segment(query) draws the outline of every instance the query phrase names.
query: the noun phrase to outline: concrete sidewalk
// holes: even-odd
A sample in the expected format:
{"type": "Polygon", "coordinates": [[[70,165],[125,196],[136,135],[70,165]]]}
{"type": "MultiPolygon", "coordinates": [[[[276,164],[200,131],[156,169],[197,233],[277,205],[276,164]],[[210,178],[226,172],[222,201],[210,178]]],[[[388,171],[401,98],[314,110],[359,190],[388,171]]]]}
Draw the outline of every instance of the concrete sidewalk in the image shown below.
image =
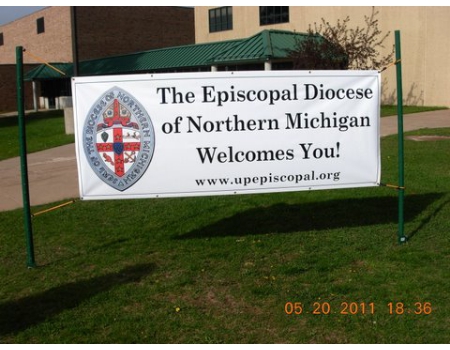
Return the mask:
{"type": "MultiPolygon", "coordinates": [[[[30,197],[31,205],[45,204],[66,199],[79,198],[77,169],[74,143],[40,152],[28,154],[28,172],[30,188],[30,197]]],[[[2,176],[2,189],[0,195],[0,211],[6,211],[22,207],[22,190],[19,158],[0,161],[0,172],[2,176]]],[[[450,110],[436,111],[406,115],[404,119],[404,132],[425,128],[431,128],[450,127],[450,110]]],[[[381,137],[397,133],[397,116],[381,118],[381,137]]]]}
{"type": "MultiPolygon", "coordinates": [[[[404,116],[404,132],[422,129],[427,128],[437,128],[450,127],[450,109],[444,110],[410,114],[404,116]]],[[[380,137],[397,134],[397,116],[393,116],[391,117],[387,117],[381,118],[381,126],[380,137]]]]}
{"type": "MultiPolygon", "coordinates": [[[[62,200],[67,198],[70,199],[79,197],[77,168],[76,164],[75,147],[74,143],[64,146],[53,148],[45,151],[28,154],[28,172],[30,199],[31,205],[37,205],[49,203],[62,200]]],[[[22,207],[22,188],[20,166],[20,158],[7,159],[9,160],[0,161],[0,172],[2,175],[2,189],[0,195],[0,211],[10,210],[22,207]]]]}

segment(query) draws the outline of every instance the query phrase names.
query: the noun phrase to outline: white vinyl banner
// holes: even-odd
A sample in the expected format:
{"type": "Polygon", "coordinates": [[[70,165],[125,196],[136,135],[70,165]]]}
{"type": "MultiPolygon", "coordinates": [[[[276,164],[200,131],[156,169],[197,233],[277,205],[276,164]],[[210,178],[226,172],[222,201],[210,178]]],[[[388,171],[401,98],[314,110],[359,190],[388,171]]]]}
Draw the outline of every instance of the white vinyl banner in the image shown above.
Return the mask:
{"type": "Polygon", "coordinates": [[[258,71],[254,72],[223,72],[81,77],[72,80],[80,196],[84,199],[133,198],[255,193],[377,186],[380,179],[379,120],[380,106],[380,74],[375,71],[258,71]]]}

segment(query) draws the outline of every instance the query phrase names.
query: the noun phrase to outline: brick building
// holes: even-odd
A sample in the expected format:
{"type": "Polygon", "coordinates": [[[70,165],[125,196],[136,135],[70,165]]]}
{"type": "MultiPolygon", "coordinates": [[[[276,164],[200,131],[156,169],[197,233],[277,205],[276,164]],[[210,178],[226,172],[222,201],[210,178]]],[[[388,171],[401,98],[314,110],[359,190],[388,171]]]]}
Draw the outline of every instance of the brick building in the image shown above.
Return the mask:
{"type": "MultiPolygon", "coordinates": [[[[12,111],[17,109],[16,79],[16,64],[1,64],[0,67],[0,113],[12,111]]],[[[32,85],[29,83],[25,85],[25,92],[24,90],[25,100],[28,102],[26,107],[29,109],[33,108],[33,102],[32,85]]],[[[30,71],[32,69],[36,67],[36,65],[30,65],[24,64],[24,72],[30,71]]]]}
{"type": "MultiPolygon", "coordinates": [[[[160,7],[154,6],[112,7],[81,6],[83,7],[53,6],[44,9],[0,27],[0,96],[0,111],[16,110],[15,84],[15,48],[22,45],[25,49],[24,56],[25,71],[43,62],[53,62],[68,63],[73,61],[73,32],[76,27],[77,49],[79,61],[171,46],[191,44],[195,43],[194,24],[194,9],[186,7],[160,7]]],[[[34,87],[38,94],[49,99],[51,107],[53,98],[59,95],[69,88],[69,79],[58,86],[52,84],[36,83],[34,87]]],[[[33,108],[32,83],[26,85],[26,108],[33,108]]]]}
{"type": "MultiPolygon", "coordinates": [[[[400,30],[401,34],[404,103],[409,105],[450,106],[450,70],[447,60],[450,54],[450,20],[450,7],[444,6],[378,6],[374,9],[379,12],[377,19],[379,28],[383,34],[390,33],[380,54],[385,55],[391,51],[394,44],[394,30],[400,30]]],[[[349,28],[365,28],[364,16],[370,16],[372,8],[368,6],[196,6],[195,10],[196,44],[244,38],[265,29],[274,29],[301,32],[307,31],[310,25],[314,28],[314,23],[321,24],[323,19],[334,25],[348,16],[350,19],[349,28]]],[[[396,69],[389,69],[382,73],[382,103],[396,104],[396,69]]]]}

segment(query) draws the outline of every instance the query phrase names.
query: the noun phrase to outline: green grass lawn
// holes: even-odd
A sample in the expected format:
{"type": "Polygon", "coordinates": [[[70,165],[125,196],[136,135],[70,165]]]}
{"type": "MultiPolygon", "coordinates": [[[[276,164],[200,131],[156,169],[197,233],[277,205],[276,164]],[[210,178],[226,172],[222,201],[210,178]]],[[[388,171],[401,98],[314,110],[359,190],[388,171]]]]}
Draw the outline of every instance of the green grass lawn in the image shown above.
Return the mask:
{"type": "MultiPolygon", "coordinates": [[[[420,142],[405,140],[405,232],[409,239],[407,244],[397,245],[397,192],[385,187],[377,188],[192,198],[100,201],[82,201],[33,218],[37,268],[27,270],[21,210],[0,213],[0,343],[450,343],[450,168],[448,160],[450,140],[420,142]]],[[[382,139],[382,182],[397,184],[397,138],[391,136],[382,139]]],[[[428,130],[417,133],[450,135],[450,129],[428,130]]],[[[32,208],[34,212],[51,206],[32,208]]]]}
{"type": "MultiPolygon", "coordinates": [[[[404,114],[408,114],[424,112],[437,110],[448,109],[447,107],[433,106],[403,106],[403,112],[404,114]]],[[[382,106],[381,107],[381,117],[392,116],[397,115],[397,106],[395,105],[384,105],[382,106]]]]}
{"type": "MultiPolygon", "coordinates": [[[[64,123],[64,111],[60,110],[32,113],[26,116],[27,149],[29,153],[35,152],[62,145],[74,142],[74,135],[66,135],[64,123]]],[[[13,117],[4,117],[0,118],[0,138],[3,142],[0,148],[0,160],[18,156],[19,154],[19,141],[18,120],[17,116],[13,117]]]]}

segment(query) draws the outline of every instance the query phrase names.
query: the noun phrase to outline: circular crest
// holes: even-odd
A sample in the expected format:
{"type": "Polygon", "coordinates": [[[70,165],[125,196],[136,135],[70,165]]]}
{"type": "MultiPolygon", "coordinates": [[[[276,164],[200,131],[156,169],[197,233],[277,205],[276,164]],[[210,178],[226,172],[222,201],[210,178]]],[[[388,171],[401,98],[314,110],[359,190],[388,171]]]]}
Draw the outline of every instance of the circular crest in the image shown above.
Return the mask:
{"type": "Polygon", "coordinates": [[[102,181],[119,191],[124,191],[136,183],[143,176],[151,162],[155,146],[155,138],[153,125],[149,115],[139,102],[131,95],[122,89],[114,87],[103,94],[90,109],[83,128],[84,149],[86,157],[92,169],[102,181]]]}

